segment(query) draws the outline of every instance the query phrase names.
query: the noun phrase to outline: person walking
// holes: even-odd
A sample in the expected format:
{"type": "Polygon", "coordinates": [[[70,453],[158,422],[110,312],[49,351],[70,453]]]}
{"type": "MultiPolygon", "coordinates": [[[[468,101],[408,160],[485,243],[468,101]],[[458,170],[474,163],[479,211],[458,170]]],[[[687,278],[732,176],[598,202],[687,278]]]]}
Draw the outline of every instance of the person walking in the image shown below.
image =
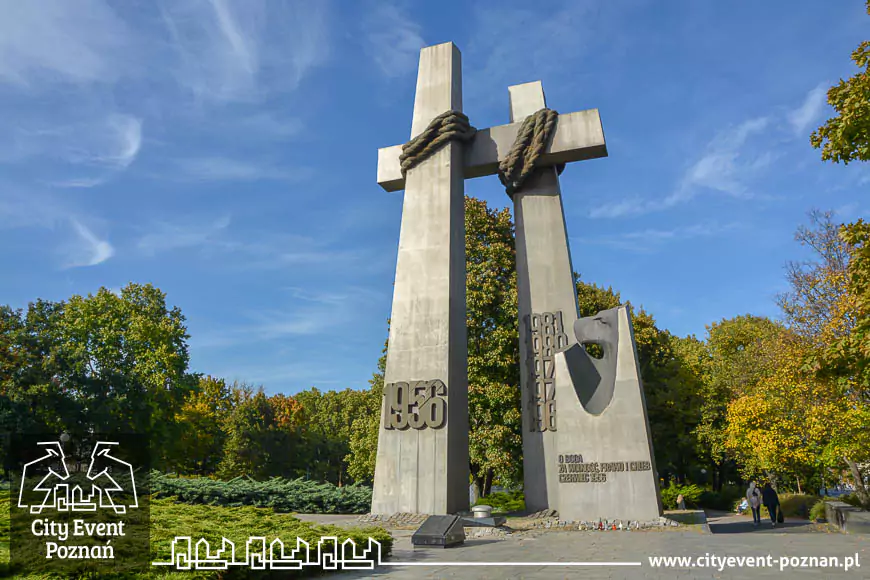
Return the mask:
{"type": "Polygon", "coordinates": [[[761,522],[760,512],[761,502],[761,490],[758,489],[755,481],[751,481],[747,490],[746,497],[752,512],[754,527],[758,527],[761,522]]]}
{"type": "Polygon", "coordinates": [[[766,482],[762,490],[762,504],[768,509],[771,520],[772,527],[775,527],[777,522],[777,511],[779,508],[779,500],[777,492],[772,487],[769,482],[766,482]]]}

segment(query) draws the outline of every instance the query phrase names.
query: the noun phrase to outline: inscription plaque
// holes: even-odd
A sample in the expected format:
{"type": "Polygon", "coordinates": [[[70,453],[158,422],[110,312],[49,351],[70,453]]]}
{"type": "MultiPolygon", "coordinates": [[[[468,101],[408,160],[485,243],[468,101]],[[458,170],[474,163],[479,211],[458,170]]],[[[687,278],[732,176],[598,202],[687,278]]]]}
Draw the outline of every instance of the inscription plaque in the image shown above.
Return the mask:
{"type": "Polygon", "coordinates": [[[525,317],[528,340],[528,368],[530,376],[526,408],[531,417],[530,431],[556,431],[555,371],[554,366],[556,353],[568,347],[568,337],[564,330],[561,310],[553,313],[534,313],[525,317]]]}
{"type": "Polygon", "coordinates": [[[385,385],[384,390],[385,403],[384,428],[389,430],[420,429],[430,428],[438,429],[444,426],[446,419],[447,402],[445,398],[447,394],[446,385],[439,379],[425,381],[398,382],[385,385]]]}
{"type": "Polygon", "coordinates": [[[582,455],[578,454],[558,455],[558,463],[559,483],[605,483],[614,479],[608,479],[608,474],[628,472],[650,471],[652,466],[650,461],[624,461],[594,462],[584,463],[582,455]]]}

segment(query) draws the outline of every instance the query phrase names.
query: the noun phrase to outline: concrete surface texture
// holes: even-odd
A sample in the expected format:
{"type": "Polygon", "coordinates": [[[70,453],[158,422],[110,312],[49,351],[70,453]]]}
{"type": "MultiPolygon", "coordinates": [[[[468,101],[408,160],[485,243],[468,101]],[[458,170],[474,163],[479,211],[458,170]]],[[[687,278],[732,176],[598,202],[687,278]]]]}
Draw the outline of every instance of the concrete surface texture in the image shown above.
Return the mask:
{"type": "Polygon", "coordinates": [[[620,532],[595,532],[531,530],[500,537],[467,539],[463,545],[448,549],[414,549],[410,540],[413,530],[391,530],[395,540],[393,555],[375,570],[341,573],[340,578],[441,579],[491,579],[495,580],[534,579],[667,579],[820,578],[869,578],[870,536],[827,533],[825,526],[812,525],[806,520],[787,520],[784,526],[753,528],[751,518],[729,514],[711,515],[709,519],[711,532],[704,533],[698,526],[665,529],[660,531],[620,532]],[[757,567],[740,566],[737,559],[758,555],[766,560],[769,554],[771,566],[757,567]],[[672,556],[687,557],[692,561],[666,566],[660,562],[655,566],[649,558],[672,556]],[[840,567],[811,566],[810,557],[838,557],[840,567]],[[860,565],[845,572],[842,565],[847,557],[854,558],[857,554],[860,565]],[[586,565],[545,565],[545,563],[585,563],[586,565]],[[721,563],[718,559],[732,557],[731,565],[721,563]],[[702,558],[717,557],[716,566],[702,558]],[[634,564],[630,566],[613,566],[617,562],[634,564]],[[789,559],[783,567],[778,560],[783,558],[789,559]]]}
{"type": "MultiPolygon", "coordinates": [[[[385,392],[374,481],[372,512],[388,514],[399,512],[446,514],[468,509],[468,471],[467,358],[465,281],[463,145],[452,141],[407,173],[400,234],[385,377],[385,392]]],[[[461,55],[452,42],[424,48],[420,56],[411,137],[420,134],[434,117],[448,110],[462,111],[461,55]]]]}
{"type": "Polygon", "coordinates": [[[651,520],[662,514],[662,508],[645,401],[630,316],[627,307],[619,307],[576,321],[574,327],[577,343],[555,355],[556,399],[558,403],[559,428],[556,432],[556,460],[546,464],[548,478],[555,477],[560,483],[557,509],[562,520],[595,520],[599,519],[651,520]],[[603,350],[602,359],[595,359],[587,353],[583,344],[598,344],[603,350]]]}
{"type": "MultiPolygon", "coordinates": [[[[546,467],[557,463],[556,434],[559,428],[559,405],[555,400],[555,385],[552,374],[555,351],[566,348],[572,341],[564,329],[571,329],[577,317],[577,298],[558,175],[554,166],[539,168],[513,197],[516,235],[518,303],[521,353],[520,364],[523,407],[524,492],[527,510],[535,511],[558,505],[559,482],[546,467]]],[[[509,87],[512,123],[522,122],[526,117],[547,106],[540,81],[509,87]]],[[[560,116],[557,127],[564,121],[560,116]]],[[[603,145],[603,132],[599,139],[603,145]]]]}

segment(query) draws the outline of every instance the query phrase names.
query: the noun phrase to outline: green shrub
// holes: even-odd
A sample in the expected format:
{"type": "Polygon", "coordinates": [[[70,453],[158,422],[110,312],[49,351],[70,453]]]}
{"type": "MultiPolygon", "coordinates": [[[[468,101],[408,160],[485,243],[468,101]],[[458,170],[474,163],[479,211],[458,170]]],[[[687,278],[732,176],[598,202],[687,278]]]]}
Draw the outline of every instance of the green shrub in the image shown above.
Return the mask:
{"type": "Polygon", "coordinates": [[[779,496],[781,506],[784,516],[789,517],[809,518],[813,506],[821,500],[818,496],[803,494],[796,494],[784,493],[779,496]]]}
{"type": "Polygon", "coordinates": [[[265,481],[255,481],[244,478],[238,478],[228,481],[220,481],[209,478],[178,478],[152,472],[150,479],[151,491],[154,498],[172,497],[181,503],[213,505],[232,507],[249,506],[269,508],[279,512],[356,514],[368,513],[371,505],[372,489],[366,486],[356,485],[338,487],[330,483],[321,483],[300,479],[292,480],[276,478],[265,481]]]}
{"type": "Polygon", "coordinates": [[[700,507],[709,509],[725,511],[736,511],[736,507],[741,502],[744,495],[744,490],[738,486],[725,486],[719,492],[709,489],[705,489],[702,493],[698,501],[700,507]]]}
{"type": "Polygon", "coordinates": [[[487,505],[493,507],[493,513],[504,513],[519,512],[525,509],[524,495],[522,491],[515,491],[511,492],[496,492],[479,499],[474,505],[487,505]]]}
{"type": "Polygon", "coordinates": [[[676,485],[672,484],[667,487],[661,489],[661,495],[664,509],[677,509],[677,497],[682,494],[687,508],[692,507],[698,507],[700,498],[704,490],[695,484],[683,485],[676,485]]]}
{"type": "Polygon", "coordinates": [[[813,521],[826,518],[826,512],[825,507],[827,501],[821,500],[816,502],[815,502],[810,510],[809,517],[810,520],[813,521]]]}
{"type": "MultiPolygon", "coordinates": [[[[785,518],[786,517],[809,518],[814,505],[820,501],[820,497],[803,494],[779,493],[780,508],[785,518]]],[[[766,507],[762,505],[761,510],[762,517],[769,517],[769,513],[766,507]]]]}

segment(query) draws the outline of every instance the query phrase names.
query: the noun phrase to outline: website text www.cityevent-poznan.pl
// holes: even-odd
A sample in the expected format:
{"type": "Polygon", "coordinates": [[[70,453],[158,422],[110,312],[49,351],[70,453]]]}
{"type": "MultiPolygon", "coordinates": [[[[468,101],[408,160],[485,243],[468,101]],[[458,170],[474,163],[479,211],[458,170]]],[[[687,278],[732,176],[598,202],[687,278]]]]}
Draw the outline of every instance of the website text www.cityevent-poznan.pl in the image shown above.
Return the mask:
{"type": "Polygon", "coordinates": [[[858,552],[853,556],[774,556],[770,554],[763,556],[719,556],[707,553],[703,556],[654,556],[648,557],[651,567],[680,568],[702,568],[715,569],[721,572],[728,568],[777,568],[781,571],[815,568],[822,569],[831,568],[849,571],[860,567],[858,552]]]}

